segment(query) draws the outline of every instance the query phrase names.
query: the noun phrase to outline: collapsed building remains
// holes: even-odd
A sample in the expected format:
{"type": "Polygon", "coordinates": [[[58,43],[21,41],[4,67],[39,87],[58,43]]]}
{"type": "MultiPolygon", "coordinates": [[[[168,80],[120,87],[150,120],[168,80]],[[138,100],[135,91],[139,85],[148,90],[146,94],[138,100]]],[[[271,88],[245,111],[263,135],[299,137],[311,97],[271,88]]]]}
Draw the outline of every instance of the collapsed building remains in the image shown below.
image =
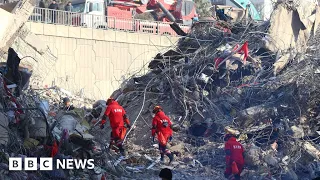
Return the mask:
{"type": "MultiPolygon", "coordinates": [[[[150,179],[156,177],[160,167],[157,146],[151,142],[151,126],[152,110],[155,105],[161,105],[174,123],[174,137],[169,147],[176,157],[173,170],[175,179],[223,179],[224,163],[223,137],[225,126],[236,133],[239,141],[244,144],[246,151],[246,167],[242,174],[243,179],[310,179],[319,176],[319,138],[320,134],[319,123],[319,84],[320,64],[318,59],[319,40],[318,29],[320,16],[319,7],[295,1],[285,2],[276,5],[270,20],[266,22],[228,23],[219,21],[194,24],[191,32],[169,51],[157,54],[149,64],[150,72],[142,76],[134,76],[124,82],[119,90],[112,94],[126,110],[133,125],[125,139],[125,145],[130,154],[125,158],[121,157],[115,152],[108,150],[110,127],[100,130],[97,124],[106,107],[104,100],[95,102],[78,96],[57,87],[38,88],[32,69],[37,66],[25,66],[22,55],[27,56],[18,48],[10,48],[13,44],[5,43],[1,46],[2,58],[6,63],[1,64],[0,92],[2,97],[0,101],[0,132],[1,156],[0,160],[1,178],[6,179],[136,179],[150,179]],[[96,166],[94,170],[61,170],[30,172],[21,171],[17,172],[8,171],[8,157],[34,157],[53,156],[61,159],[70,158],[93,158],[96,166]],[[60,109],[60,101],[66,96],[70,97],[76,109],[68,112],[60,109]]],[[[26,30],[5,39],[6,43],[10,39],[23,41],[26,46],[32,46],[33,36],[26,30]]],[[[34,45],[33,49],[37,49],[38,53],[48,55],[46,48],[34,45]]]]}

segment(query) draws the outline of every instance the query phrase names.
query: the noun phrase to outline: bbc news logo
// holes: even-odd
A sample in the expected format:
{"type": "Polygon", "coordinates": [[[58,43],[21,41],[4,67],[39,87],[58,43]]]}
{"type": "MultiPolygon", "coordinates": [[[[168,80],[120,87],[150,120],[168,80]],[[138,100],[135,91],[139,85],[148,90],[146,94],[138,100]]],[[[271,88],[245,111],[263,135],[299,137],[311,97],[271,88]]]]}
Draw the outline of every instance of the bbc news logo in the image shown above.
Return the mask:
{"type": "MultiPolygon", "coordinates": [[[[94,160],[92,159],[83,159],[85,160],[77,159],[55,159],[56,163],[55,162],[56,168],[57,169],[94,169],[94,160]]],[[[38,170],[38,158],[35,158],[25,157],[23,162],[21,157],[15,157],[13,158],[9,158],[9,171],[19,171],[23,170],[28,171],[34,171],[38,170]],[[23,163],[24,165],[24,170],[23,167],[23,163]]],[[[46,171],[51,170],[53,170],[54,163],[53,162],[53,158],[47,157],[49,158],[40,158],[39,167],[40,171],[42,170],[46,171]]]]}

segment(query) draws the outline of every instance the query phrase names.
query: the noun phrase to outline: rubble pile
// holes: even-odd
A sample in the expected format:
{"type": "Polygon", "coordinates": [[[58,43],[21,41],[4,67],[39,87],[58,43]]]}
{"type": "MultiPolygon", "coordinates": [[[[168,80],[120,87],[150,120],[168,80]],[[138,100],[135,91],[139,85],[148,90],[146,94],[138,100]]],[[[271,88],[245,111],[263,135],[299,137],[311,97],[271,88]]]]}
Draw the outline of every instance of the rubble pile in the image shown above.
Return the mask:
{"type": "Polygon", "coordinates": [[[97,125],[106,108],[105,100],[93,101],[79,96],[57,87],[39,87],[33,78],[31,67],[24,66],[15,49],[9,48],[7,55],[7,62],[0,65],[0,91],[0,149],[0,179],[150,179],[158,177],[160,169],[167,166],[160,163],[158,145],[152,142],[151,131],[152,110],[155,105],[160,105],[173,122],[174,136],[168,147],[176,157],[172,165],[174,179],[224,179],[225,162],[224,141],[225,128],[234,133],[245,148],[245,169],[241,175],[243,179],[311,179],[320,175],[319,126],[320,63],[318,59],[318,53],[320,38],[318,28],[320,16],[318,7],[314,7],[307,3],[288,2],[284,1],[276,6],[269,22],[240,22],[233,24],[221,21],[196,23],[189,34],[181,39],[177,46],[165,52],[157,54],[149,64],[150,72],[142,76],[134,76],[124,82],[119,89],[111,95],[124,107],[132,124],[132,128],[127,133],[124,144],[129,154],[125,157],[120,156],[116,149],[108,147],[111,129],[107,126],[102,131],[97,125]],[[94,170],[67,170],[55,169],[51,171],[8,171],[8,157],[51,157],[60,159],[76,158],[85,159],[94,159],[95,165],[94,170]],[[69,97],[74,106],[66,108],[61,105],[63,97],[69,97]]]}
{"type": "Polygon", "coordinates": [[[317,177],[319,172],[317,166],[319,158],[319,127],[318,123],[319,107],[318,75],[319,71],[318,52],[319,37],[317,33],[319,14],[319,9],[309,4],[284,2],[278,4],[269,22],[243,24],[209,23],[195,25],[190,34],[182,39],[176,47],[164,53],[159,53],[149,65],[150,72],[143,76],[131,78],[124,82],[121,88],[112,95],[124,106],[134,124],[134,128],[129,134],[125,143],[131,152],[137,152],[143,154],[147,152],[157,156],[157,150],[151,143],[151,130],[152,108],[156,105],[161,105],[174,123],[174,139],[171,145],[171,150],[177,154],[175,172],[184,172],[191,177],[196,175],[218,179],[223,179],[224,163],[223,138],[224,130],[226,126],[238,132],[238,138],[246,147],[246,166],[242,175],[243,179],[309,179],[317,177]]]}
{"type": "MultiPolygon", "coordinates": [[[[47,171],[28,171],[28,173],[23,171],[8,171],[8,165],[9,157],[53,157],[57,158],[78,157],[83,151],[81,149],[72,153],[68,149],[64,148],[61,139],[64,134],[60,131],[66,129],[67,134],[70,134],[69,140],[71,140],[69,147],[73,149],[78,147],[72,143],[72,135],[78,132],[83,136],[82,141],[93,139],[92,135],[88,134],[89,125],[84,118],[87,110],[84,108],[78,108],[74,111],[66,112],[60,109],[62,97],[68,96],[73,98],[75,105],[81,105],[89,107],[93,102],[85,99],[81,99],[71,94],[65,90],[55,87],[50,88],[34,89],[28,87],[32,72],[27,68],[20,64],[20,59],[11,47],[9,50],[7,63],[2,65],[0,69],[1,73],[0,84],[1,103],[0,107],[1,111],[0,115],[1,133],[0,141],[1,147],[0,167],[1,171],[0,175],[1,179],[51,179],[58,178],[65,179],[74,172],[65,172],[61,170],[47,171]],[[59,152],[54,152],[53,148],[57,142],[59,142],[59,152]],[[74,127],[70,127],[74,121],[74,127]]],[[[85,176],[86,174],[76,175],[73,177],[85,176]]]]}

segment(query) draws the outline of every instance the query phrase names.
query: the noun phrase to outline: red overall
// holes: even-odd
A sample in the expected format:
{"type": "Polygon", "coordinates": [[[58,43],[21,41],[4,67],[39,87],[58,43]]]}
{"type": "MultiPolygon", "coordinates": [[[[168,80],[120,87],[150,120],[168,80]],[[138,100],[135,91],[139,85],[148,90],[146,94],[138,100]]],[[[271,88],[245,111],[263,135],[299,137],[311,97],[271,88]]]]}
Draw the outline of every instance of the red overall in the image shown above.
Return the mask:
{"type": "Polygon", "coordinates": [[[165,115],[163,111],[160,111],[156,113],[154,119],[153,117],[152,126],[152,136],[154,137],[156,133],[159,144],[160,153],[163,154],[169,154],[171,153],[170,150],[166,149],[166,145],[169,139],[172,135],[172,131],[171,127],[172,123],[170,119],[165,115]]]}
{"type": "MultiPolygon", "coordinates": [[[[130,124],[129,119],[125,118],[126,113],[123,107],[119,105],[116,101],[112,101],[108,106],[104,114],[104,115],[109,117],[110,123],[111,129],[112,127],[111,137],[111,141],[116,141],[117,146],[121,145],[126,133],[126,128],[124,125],[125,122],[128,126],[130,124]]],[[[101,124],[105,124],[106,120],[104,118],[101,123],[101,124]]]]}
{"type": "Polygon", "coordinates": [[[239,179],[244,166],[244,160],[243,156],[244,150],[242,145],[238,142],[237,142],[235,137],[230,137],[226,143],[225,143],[226,161],[226,169],[225,174],[230,175],[232,174],[232,163],[235,162],[239,171],[239,173],[234,175],[236,176],[235,177],[239,179]]]}

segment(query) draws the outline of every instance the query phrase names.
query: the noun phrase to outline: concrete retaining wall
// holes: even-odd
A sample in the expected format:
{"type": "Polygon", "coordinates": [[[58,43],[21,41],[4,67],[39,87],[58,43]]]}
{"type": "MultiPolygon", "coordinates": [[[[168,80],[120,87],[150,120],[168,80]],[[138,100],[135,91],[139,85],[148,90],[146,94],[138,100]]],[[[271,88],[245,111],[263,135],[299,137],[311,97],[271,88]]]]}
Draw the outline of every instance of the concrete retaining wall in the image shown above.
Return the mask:
{"type": "Polygon", "coordinates": [[[111,30],[102,30],[47,24],[29,22],[25,25],[44,42],[48,45],[53,55],[57,57],[57,60],[52,67],[38,67],[35,69],[50,69],[46,72],[41,72],[44,79],[43,85],[51,86],[52,83],[75,93],[81,91],[88,97],[97,99],[109,97],[113,91],[117,89],[123,79],[137,72],[144,73],[148,70],[144,67],[158,52],[176,44],[178,38],[174,37],[124,32],[119,32],[111,30]]]}

